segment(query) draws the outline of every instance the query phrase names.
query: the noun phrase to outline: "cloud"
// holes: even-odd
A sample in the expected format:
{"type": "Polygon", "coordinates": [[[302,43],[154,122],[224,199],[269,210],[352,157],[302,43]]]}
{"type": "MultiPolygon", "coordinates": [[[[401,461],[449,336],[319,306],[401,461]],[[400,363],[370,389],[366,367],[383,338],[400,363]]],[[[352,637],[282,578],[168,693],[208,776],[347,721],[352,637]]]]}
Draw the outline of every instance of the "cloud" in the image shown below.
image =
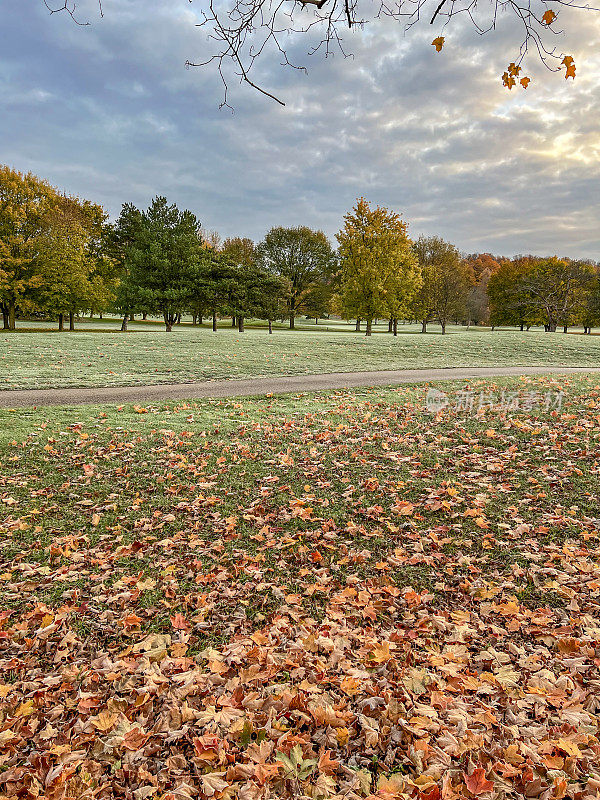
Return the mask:
{"type": "Polygon", "coordinates": [[[599,258],[600,138],[595,112],[600,100],[597,18],[590,12],[574,12],[566,24],[579,71],[575,83],[534,66],[530,88],[507,93],[497,78],[512,58],[519,33],[506,24],[495,34],[480,38],[464,23],[447,28],[445,50],[436,55],[428,24],[407,33],[388,19],[372,25],[367,33],[350,32],[345,45],[354,57],[306,58],[306,43],[291,42],[290,58],[311,67],[308,74],[280,67],[279,58],[266,56],[257,73],[266,86],[287,99],[286,109],[242,86],[231,85],[235,113],[217,107],[222,94],[218,75],[209,69],[184,69],[185,59],[199,60],[209,52],[206,32],[196,27],[198,3],[151,0],[104,0],[104,18],[99,20],[93,0],[80,5],[79,14],[94,24],[80,28],[64,15],[49,16],[40,2],[27,16],[15,3],[0,10],[0,20],[7,44],[0,54],[1,145],[4,160],[18,168],[36,172],[65,189],[100,202],[115,216],[124,201],[144,205],[157,193],[195,211],[205,225],[227,235],[261,236],[274,224],[307,224],[335,234],[344,213],[360,195],[404,213],[412,233],[441,234],[466,251],[557,253],[599,258]]]}

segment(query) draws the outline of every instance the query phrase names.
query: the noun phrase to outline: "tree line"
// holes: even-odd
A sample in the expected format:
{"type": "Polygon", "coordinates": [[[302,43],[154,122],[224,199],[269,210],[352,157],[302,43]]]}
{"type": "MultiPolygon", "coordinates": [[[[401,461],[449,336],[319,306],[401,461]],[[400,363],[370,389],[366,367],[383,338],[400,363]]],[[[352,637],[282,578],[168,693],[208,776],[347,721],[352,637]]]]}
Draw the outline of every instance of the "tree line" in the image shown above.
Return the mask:
{"type": "Polygon", "coordinates": [[[324,233],[305,227],[273,227],[259,244],[241,236],[223,240],[205,232],[196,216],[157,196],[145,211],[125,203],[118,219],[111,223],[102,206],[60,192],[42,179],[0,165],[0,305],[5,329],[15,329],[17,316],[57,319],[61,331],[67,319],[71,330],[79,314],[120,313],[123,331],[136,315],[161,316],[168,332],[180,321],[183,314],[190,314],[195,325],[209,318],[215,331],[220,318],[229,317],[241,333],[247,318],[266,320],[270,333],[275,319],[287,319],[291,329],[300,315],[318,318],[333,314],[356,321],[356,328],[371,336],[374,322],[387,319],[390,333],[397,334],[399,321],[419,321],[423,332],[435,321],[444,334],[449,323],[531,326],[543,324],[548,331],[579,323],[587,332],[600,321],[599,266],[591,262],[524,256],[511,259],[484,254],[463,256],[454,245],[438,237],[409,238],[406,221],[390,209],[372,206],[362,197],[344,218],[335,248],[324,233]]]}

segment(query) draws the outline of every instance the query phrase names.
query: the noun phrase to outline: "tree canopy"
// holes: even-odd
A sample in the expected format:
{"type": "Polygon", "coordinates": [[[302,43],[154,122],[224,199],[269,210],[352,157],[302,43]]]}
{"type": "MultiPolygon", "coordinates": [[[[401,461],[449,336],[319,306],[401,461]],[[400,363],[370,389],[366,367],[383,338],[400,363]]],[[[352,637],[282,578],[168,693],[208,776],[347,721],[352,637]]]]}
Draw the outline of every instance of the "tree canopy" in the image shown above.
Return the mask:
{"type": "Polygon", "coordinates": [[[287,228],[283,227],[272,228],[257,248],[258,259],[261,266],[269,272],[284,279],[286,287],[285,300],[286,314],[289,318],[290,328],[294,328],[296,315],[310,311],[315,301],[315,292],[321,291],[322,285],[330,279],[336,267],[336,257],[330,242],[322,231],[315,231],[305,226],[287,228]]]}
{"type": "Polygon", "coordinates": [[[365,198],[360,198],[353,210],[344,217],[344,226],[337,236],[339,246],[341,297],[342,308],[347,316],[366,319],[366,336],[371,335],[373,319],[384,314],[394,319],[406,317],[413,296],[420,283],[417,261],[412,251],[406,224],[399,215],[382,207],[371,208],[365,198]]]}

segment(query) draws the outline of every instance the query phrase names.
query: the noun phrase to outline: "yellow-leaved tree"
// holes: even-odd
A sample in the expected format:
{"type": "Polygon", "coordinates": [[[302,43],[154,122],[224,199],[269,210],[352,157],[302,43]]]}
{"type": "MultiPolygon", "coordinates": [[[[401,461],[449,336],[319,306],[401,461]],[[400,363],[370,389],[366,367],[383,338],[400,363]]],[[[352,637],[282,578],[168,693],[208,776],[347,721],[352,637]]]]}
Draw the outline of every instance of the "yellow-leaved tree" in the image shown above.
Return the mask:
{"type": "Polygon", "coordinates": [[[344,216],[345,225],[338,234],[341,285],[340,298],[342,309],[349,318],[366,319],[366,335],[371,336],[373,319],[384,316],[397,320],[407,314],[414,296],[420,285],[420,274],[418,261],[412,250],[412,244],[407,233],[407,225],[398,214],[380,206],[372,208],[364,198],[359,198],[353,210],[344,216]]]}
{"type": "Polygon", "coordinates": [[[48,213],[58,205],[59,198],[55,189],[46,182],[29,173],[23,174],[7,166],[0,165],[0,298],[5,328],[14,329],[17,309],[26,310],[35,306],[34,297],[43,280],[39,269],[38,248],[40,235],[44,231],[48,213]]]}

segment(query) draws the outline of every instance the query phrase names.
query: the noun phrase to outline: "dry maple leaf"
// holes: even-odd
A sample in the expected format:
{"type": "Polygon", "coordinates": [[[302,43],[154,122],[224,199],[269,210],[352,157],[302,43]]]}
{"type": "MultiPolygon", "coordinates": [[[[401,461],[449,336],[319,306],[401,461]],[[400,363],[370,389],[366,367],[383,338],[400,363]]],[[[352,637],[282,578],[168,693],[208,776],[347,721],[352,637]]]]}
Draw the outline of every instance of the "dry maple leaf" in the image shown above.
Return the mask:
{"type": "Polygon", "coordinates": [[[437,52],[441,51],[444,45],[445,39],[445,37],[441,36],[439,36],[433,40],[431,44],[435,47],[437,52]]]}
{"type": "Polygon", "coordinates": [[[493,790],[494,784],[486,778],[486,771],[482,767],[478,767],[469,775],[464,774],[466,786],[471,793],[475,795],[479,795],[493,790]]]}
{"type": "Polygon", "coordinates": [[[561,62],[566,68],[565,80],[570,77],[574,79],[575,75],[576,67],[572,56],[565,56],[561,62]]]}

